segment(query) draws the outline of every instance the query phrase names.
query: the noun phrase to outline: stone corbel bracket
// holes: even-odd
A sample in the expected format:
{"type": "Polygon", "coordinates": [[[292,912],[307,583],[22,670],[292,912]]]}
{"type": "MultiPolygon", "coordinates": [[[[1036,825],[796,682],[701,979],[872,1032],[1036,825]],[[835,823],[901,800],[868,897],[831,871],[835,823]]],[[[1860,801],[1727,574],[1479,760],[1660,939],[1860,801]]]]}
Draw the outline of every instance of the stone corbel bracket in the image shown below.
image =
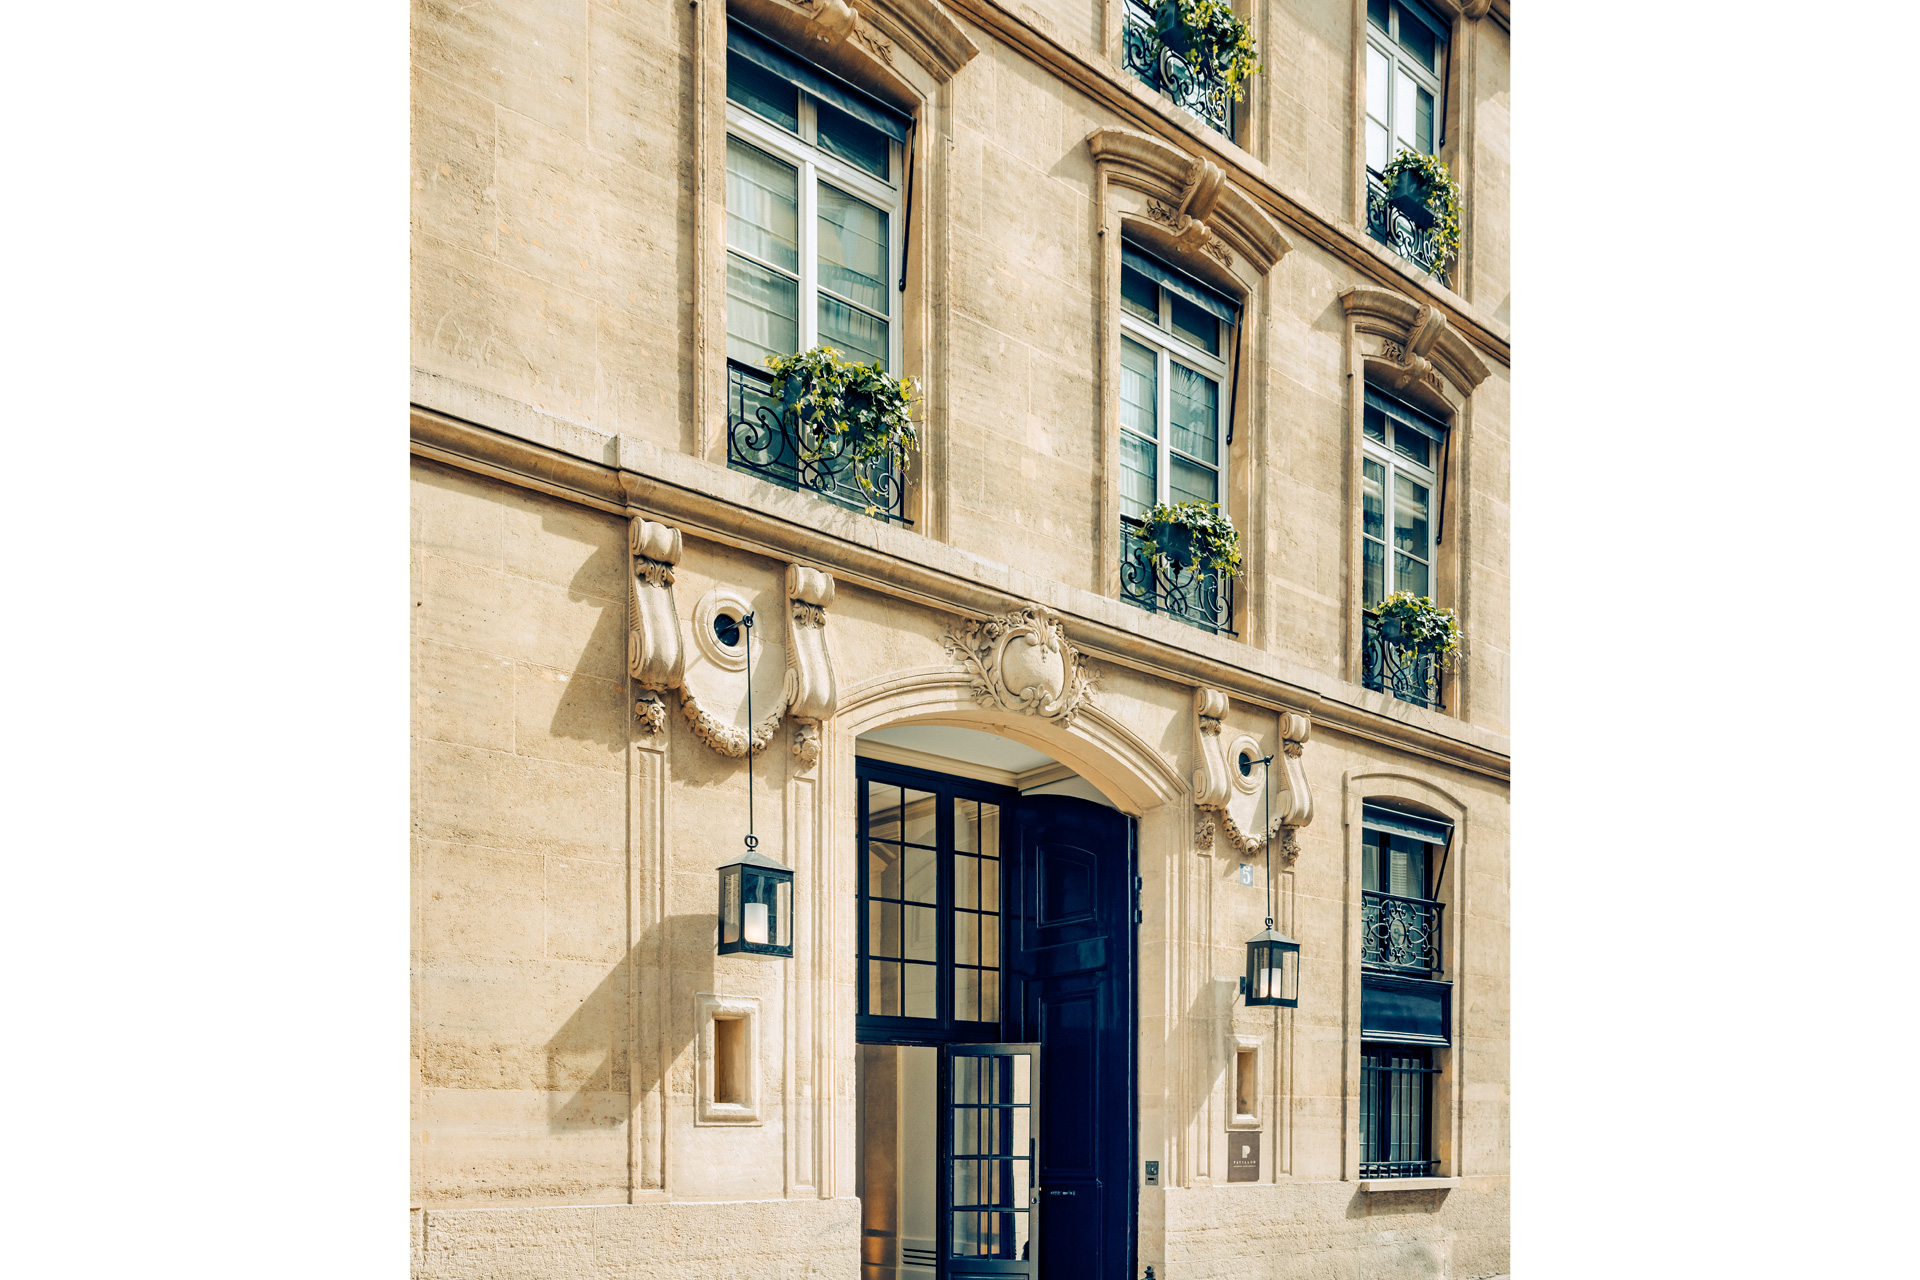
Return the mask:
{"type": "Polygon", "coordinates": [[[1277,763],[1282,765],[1283,799],[1274,822],[1280,827],[1282,857],[1285,865],[1291,865],[1300,851],[1295,832],[1311,822],[1313,814],[1311,790],[1303,766],[1304,747],[1311,730],[1310,717],[1301,713],[1281,712],[1282,757],[1277,763]]]}
{"type": "Polygon", "coordinates": [[[834,580],[829,574],[794,563],[788,566],[786,590],[788,595],[786,695],[788,713],[795,721],[792,752],[802,768],[811,768],[820,756],[820,723],[833,715],[837,705],[837,690],[827,638],[827,610],[834,596],[834,580]]]}
{"type": "Polygon", "coordinates": [[[1085,141],[1098,169],[1108,181],[1146,195],[1146,217],[1166,229],[1177,252],[1207,257],[1229,270],[1236,268],[1236,255],[1244,258],[1255,273],[1265,275],[1293,246],[1270,216],[1226,180],[1225,172],[1208,159],[1190,157],[1164,140],[1132,130],[1104,126],[1091,132],[1085,141]]]}
{"type": "Polygon", "coordinates": [[[686,660],[673,592],[674,569],[683,554],[680,530],[635,516],[630,520],[629,549],[632,561],[628,637],[628,666],[631,679],[642,691],[633,709],[651,735],[664,731],[668,712],[657,691],[680,686],[686,660]]]}
{"type": "Polygon", "coordinates": [[[1194,804],[1203,809],[1224,808],[1229,796],[1230,780],[1222,733],[1222,719],[1226,714],[1228,702],[1226,694],[1219,690],[1202,686],[1195,688],[1193,701],[1194,747],[1195,766],[1192,777],[1194,804]]]}
{"type": "Polygon", "coordinates": [[[1379,352],[1365,355],[1369,376],[1418,401],[1439,401],[1449,413],[1490,375],[1490,366],[1448,322],[1444,314],[1428,304],[1419,304],[1399,294],[1374,288],[1356,287],[1340,293],[1340,301],[1357,334],[1378,339],[1379,352]]]}

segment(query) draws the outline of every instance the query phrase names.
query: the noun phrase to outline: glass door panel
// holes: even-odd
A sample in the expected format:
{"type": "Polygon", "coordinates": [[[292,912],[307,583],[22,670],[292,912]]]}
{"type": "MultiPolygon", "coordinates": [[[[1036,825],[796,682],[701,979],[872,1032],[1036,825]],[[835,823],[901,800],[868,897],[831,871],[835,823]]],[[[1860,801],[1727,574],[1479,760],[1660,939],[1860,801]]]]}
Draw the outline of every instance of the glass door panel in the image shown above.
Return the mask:
{"type": "Polygon", "coordinates": [[[948,1045],[944,1084],[946,1119],[942,1154],[946,1167],[945,1280],[982,1276],[1037,1276],[1038,1255],[1034,1216],[1040,1190],[1033,1184],[1036,1162],[1039,1046],[1035,1044],[948,1045]]]}

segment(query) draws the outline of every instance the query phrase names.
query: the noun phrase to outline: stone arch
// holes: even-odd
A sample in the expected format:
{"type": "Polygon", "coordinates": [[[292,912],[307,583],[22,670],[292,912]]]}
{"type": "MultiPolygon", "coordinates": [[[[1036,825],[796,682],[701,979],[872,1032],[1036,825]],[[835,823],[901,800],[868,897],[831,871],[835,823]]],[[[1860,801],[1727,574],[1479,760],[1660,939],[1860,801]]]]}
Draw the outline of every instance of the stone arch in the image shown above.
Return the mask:
{"type": "Polygon", "coordinates": [[[870,729],[912,724],[953,726],[991,732],[1044,752],[1067,765],[1108,796],[1119,809],[1135,817],[1188,795],[1188,785],[1178,769],[1130,729],[1096,706],[1082,705],[1070,726],[1056,720],[978,705],[967,677],[953,667],[919,668],[870,679],[844,693],[832,724],[828,747],[835,761],[852,757],[852,739],[870,729]]]}

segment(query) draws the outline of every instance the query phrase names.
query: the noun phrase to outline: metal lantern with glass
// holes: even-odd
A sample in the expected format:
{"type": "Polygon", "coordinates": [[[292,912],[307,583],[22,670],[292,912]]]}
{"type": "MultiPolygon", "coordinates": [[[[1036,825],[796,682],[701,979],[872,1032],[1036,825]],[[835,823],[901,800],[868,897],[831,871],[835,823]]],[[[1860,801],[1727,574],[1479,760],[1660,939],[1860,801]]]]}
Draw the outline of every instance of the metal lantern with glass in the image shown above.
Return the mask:
{"type": "Polygon", "coordinates": [[[743,855],[719,868],[719,953],[792,958],[792,869],[757,852],[757,838],[753,831],[752,739],[751,640],[754,615],[749,613],[738,620],[748,658],[746,666],[748,681],[746,708],[749,738],[747,751],[748,805],[749,826],[743,855]]]}
{"type": "Polygon", "coordinates": [[[1271,869],[1271,847],[1273,836],[1271,812],[1271,764],[1274,757],[1269,755],[1255,762],[1266,767],[1267,817],[1263,847],[1266,865],[1267,913],[1264,930],[1247,943],[1247,968],[1239,984],[1247,1006],[1298,1007],[1299,942],[1274,929],[1271,869]]]}

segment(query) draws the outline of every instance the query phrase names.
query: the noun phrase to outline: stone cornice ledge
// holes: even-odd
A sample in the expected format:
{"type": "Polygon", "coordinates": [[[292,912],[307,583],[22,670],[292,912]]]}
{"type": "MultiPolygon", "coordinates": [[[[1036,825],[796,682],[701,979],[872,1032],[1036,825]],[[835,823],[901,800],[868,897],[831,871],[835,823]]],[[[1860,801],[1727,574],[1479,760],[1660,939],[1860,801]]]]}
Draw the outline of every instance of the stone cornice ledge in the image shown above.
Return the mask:
{"type": "Polygon", "coordinates": [[[1419,297],[1443,311],[1458,330],[1504,365],[1511,366],[1511,331],[1455,292],[1409,266],[1349,223],[1326,216],[1280,186],[1268,166],[1243,148],[1189,118],[1141,82],[1117,69],[1099,52],[1074,46],[1056,35],[1049,20],[1018,0],[948,0],[949,6],[1037,63],[1042,64],[1135,126],[1151,130],[1195,156],[1210,158],[1254,200],[1288,227],[1379,283],[1419,297]]]}
{"type": "Polygon", "coordinates": [[[1124,603],[1046,579],[835,506],[813,495],[779,489],[753,477],[625,435],[610,436],[450,378],[415,369],[410,437],[416,455],[620,515],[643,514],[715,542],[820,567],[842,582],[947,611],[985,619],[1031,601],[1064,615],[1071,639],[1091,656],[1188,684],[1205,684],[1259,705],[1311,714],[1316,725],[1504,780],[1511,776],[1508,738],[1360,687],[1283,658],[1152,615],[1124,603]]]}

